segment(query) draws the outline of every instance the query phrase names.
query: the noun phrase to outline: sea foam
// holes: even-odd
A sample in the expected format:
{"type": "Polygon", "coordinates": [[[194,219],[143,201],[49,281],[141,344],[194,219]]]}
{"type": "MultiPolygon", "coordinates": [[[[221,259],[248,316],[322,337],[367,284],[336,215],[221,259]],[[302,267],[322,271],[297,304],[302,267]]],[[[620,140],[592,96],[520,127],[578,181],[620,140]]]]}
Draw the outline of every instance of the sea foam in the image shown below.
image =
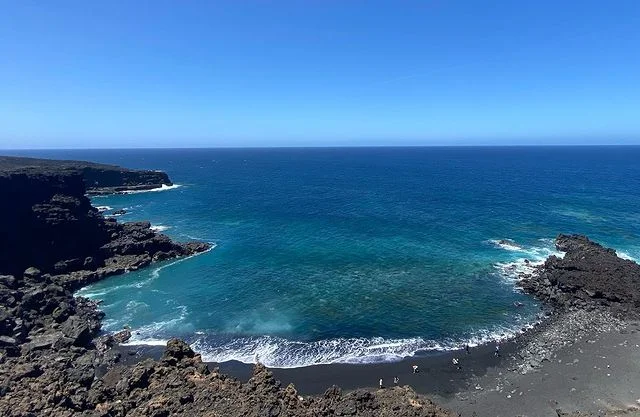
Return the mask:
{"type": "Polygon", "coordinates": [[[430,340],[419,337],[398,339],[375,338],[341,338],[307,342],[296,341],[273,336],[234,338],[226,342],[216,343],[214,338],[203,336],[197,338],[191,343],[191,347],[203,356],[203,360],[210,362],[224,362],[233,360],[245,363],[255,363],[256,356],[262,364],[274,368],[293,368],[325,364],[361,364],[399,361],[405,358],[429,353],[462,349],[465,345],[476,346],[498,340],[507,340],[533,326],[533,322],[509,327],[497,327],[478,331],[466,337],[430,340]]]}
{"type": "Polygon", "coordinates": [[[553,255],[559,257],[563,257],[564,253],[555,249],[553,239],[538,239],[539,245],[522,245],[517,243],[511,239],[493,239],[488,241],[497,248],[505,250],[512,253],[518,257],[510,261],[496,262],[493,267],[499,272],[500,276],[510,282],[519,281],[524,276],[530,276],[538,273],[538,267],[542,265],[549,256],[553,255]]]}
{"type": "Polygon", "coordinates": [[[157,232],[160,232],[168,230],[168,229],[172,227],[170,226],[160,224],[156,225],[152,225],[150,229],[157,232]]]}
{"type": "Polygon", "coordinates": [[[166,185],[167,184],[162,184],[161,187],[145,190],[133,190],[123,191],[122,194],[138,194],[142,193],[155,192],[166,191],[176,189],[182,186],[183,185],[178,184],[174,184],[170,186],[166,185]]]}

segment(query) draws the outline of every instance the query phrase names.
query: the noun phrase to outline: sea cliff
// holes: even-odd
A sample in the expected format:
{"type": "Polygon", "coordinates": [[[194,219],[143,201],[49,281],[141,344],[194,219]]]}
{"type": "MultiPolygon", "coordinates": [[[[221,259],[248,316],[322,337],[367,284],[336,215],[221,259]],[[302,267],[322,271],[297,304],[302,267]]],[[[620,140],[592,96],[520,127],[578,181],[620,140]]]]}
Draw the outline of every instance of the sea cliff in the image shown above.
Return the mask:
{"type": "Polygon", "coordinates": [[[0,156],[0,171],[7,172],[25,171],[30,172],[44,172],[48,175],[64,174],[79,174],[85,186],[86,193],[90,195],[118,193],[136,191],[149,190],[173,185],[167,174],[161,171],[153,170],[135,170],[112,165],[84,161],[54,160],[19,157],[0,156]]]}

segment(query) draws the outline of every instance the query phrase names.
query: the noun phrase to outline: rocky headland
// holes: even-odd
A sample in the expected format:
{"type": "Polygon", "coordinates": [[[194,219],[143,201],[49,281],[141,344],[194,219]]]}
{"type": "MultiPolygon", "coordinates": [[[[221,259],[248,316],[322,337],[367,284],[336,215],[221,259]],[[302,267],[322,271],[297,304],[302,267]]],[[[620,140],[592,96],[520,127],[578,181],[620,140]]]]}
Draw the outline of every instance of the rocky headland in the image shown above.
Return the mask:
{"type": "Polygon", "coordinates": [[[61,173],[59,174],[74,173],[80,174],[85,185],[86,193],[90,195],[110,194],[137,191],[150,190],[173,185],[168,175],[162,171],[150,170],[137,170],[125,168],[118,166],[84,161],[56,160],[20,157],[0,156],[0,171],[4,172],[29,171],[44,172],[48,174],[61,173]]]}
{"type": "MultiPolygon", "coordinates": [[[[130,337],[128,329],[112,335],[100,333],[102,315],[95,302],[72,295],[78,288],[111,275],[120,274],[166,259],[195,254],[209,249],[210,245],[202,242],[178,243],[150,229],[149,222],[119,223],[102,215],[86,197],[89,181],[96,192],[112,191],[121,186],[118,182],[97,182],[107,188],[96,188],[96,181],[73,161],[68,169],[66,163],[8,164],[6,158],[0,158],[0,192],[3,203],[0,209],[1,250],[0,255],[0,415],[5,416],[262,416],[452,416],[457,414],[438,406],[407,386],[376,390],[357,389],[346,393],[334,386],[319,396],[301,396],[293,385],[282,386],[268,369],[258,364],[254,368],[252,377],[244,383],[212,369],[185,343],[176,339],[170,340],[160,360],[147,359],[131,365],[124,365],[120,350],[112,348],[130,337]]],[[[548,303],[556,312],[601,317],[606,321],[637,317],[640,297],[640,266],[617,257],[614,250],[604,248],[582,236],[561,236],[557,240],[558,249],[566,253],[564,258],[552,257],[534,274],[522,280],[522,288],[548,303]]],[[[549,345],[535,345],[536,336],[525,346],[534,356],[549,351],[549,345]]]]}
{"type": "Polygon", "coordinates": [[[538,269],[537,273],[522,279],[520,285],[523,290],[560,309],[578,309],[592,311],[602,307],[616,316],[627,318],[638,318],[640,313],[640,265],[630,260],[620,258],[614,249],[606,248],[584,236],[578,235],[561,235],[556,238],[556,248],[564,253],[564,257],[551,256],[538,269]]]}

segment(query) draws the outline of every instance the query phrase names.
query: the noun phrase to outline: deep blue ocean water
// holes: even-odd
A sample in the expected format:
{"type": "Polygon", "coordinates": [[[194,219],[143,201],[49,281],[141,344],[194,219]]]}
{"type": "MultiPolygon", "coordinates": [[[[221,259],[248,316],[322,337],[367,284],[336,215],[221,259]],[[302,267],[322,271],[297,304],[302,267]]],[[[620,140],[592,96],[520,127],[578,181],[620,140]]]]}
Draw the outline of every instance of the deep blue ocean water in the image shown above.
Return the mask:
{"type": "Polygon", "coordinates": [[[625,256],[640,259],[640,147],[516,147],[508,148],[355,148],[327,149],[92,150],[12,152],[25,155],[88,160],[166,171],[179,187],[163,191],[93,198],[94,205],[128,209],[120,221],[147,220],[177,240],[201,239],[215,243],[215,250],[188,259],[157,264],[144,270],[111,278],[80,291],[82,295],[103,300],[106,330],[116,330],[127,324],[136,331],[132,343],[159,343],[173,336],[184,337],[209,360],[239,360],[252,363],[255,353],[267,365],[285,367],[334,362],[365,362],[391,360],[436,349],[450,349],[512,335],[536,320],[541,306],[515,288],[516,271],[526,271],[525,259],[540,262],[554,252],[552,240],[558,233],[583,233],[619,250],[625,256]]]}

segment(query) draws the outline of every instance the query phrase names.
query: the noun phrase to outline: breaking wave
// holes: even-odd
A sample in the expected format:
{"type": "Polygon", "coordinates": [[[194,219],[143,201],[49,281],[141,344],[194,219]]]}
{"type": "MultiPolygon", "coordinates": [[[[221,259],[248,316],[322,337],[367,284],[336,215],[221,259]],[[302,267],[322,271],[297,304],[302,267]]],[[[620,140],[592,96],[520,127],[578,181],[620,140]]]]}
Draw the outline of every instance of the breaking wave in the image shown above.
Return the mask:
{"type": "Polygon", "coordinates": [[[493,266],[499,273],[501,277],[511,282],[520,280],[524,277],[532,276],[537,273],[538,267],[542,265],[549,256],[554,255],[558,257],[563,257],[564,253],[556,250],[553,239],[539,239],[537,245],[528,245],[520,244],[511,239],[492,239],[487,242],[498,248],[507,251],[518,257],[511,260],[500,262],[496,262],[493,266]]]}
{"type": "MultiPolygon", "coordinates": [[[[362,364],[399,361],[405,358],[439,352],[462,349],[466,345],[473,347],[494,341],[510,339],[535,325],[529,322],[518,326],[508,327],[504,326],[476,332],[466,337],[441,339],[437,341],[420,338],[387,339],[378,337],[370,338],[341,338],[308,342],[296,341],[274,336],[266,336],[237,338],[229,334],[225,341],[223,336],[209,336],[200,331],[193,332],[195,337],[189,344],[195,351],[201,354],[205,362],[218,362],[237,361],[245,363],[254,363],[258,360],[270,368],[293,368],[327,364],[362,364]]],[[[132,331],[132,337],[125,345],[133,346],[140,345],[165,345],[168,340],[158,336],[177,329],[183,331],[190,325],[185,321],[186,307],[180,316],[172,320],[153,323],[132,331]]]]}
{"type": "Polygon", "coordinates": [[[174,184],[170,186],[166,185],[167,184],[162,184],[161,187],[145,190],[135,190],[123,191],[122,194],[138,194],[142,193],[155,192],[166,191],[176,189],[182,186],[183,185],[178,184],[174,184]]]}
{"type": "Polygon", "coordinates": [[[500,339],[509,339],[531,327],[531,323],[520,326],[508,327],[497,327],[490,330],[479,331],[466,337],[431,340],[420,338],[387,339],[383,338],[341,338],[308,342],[294,341],[272,336],[237,338],[215,343],[205,336],[197,338],[191,345],[194,350],[200,353],[206,362],[224,362],[234,360],[246,363],[254,363],[257,359],[268,367],[279,368],[294,368],[314,365],[344,363],[359,364],[400,361],[405,358],[423,354],[461,349],[466,345],[476,346],[500,339]]]}

